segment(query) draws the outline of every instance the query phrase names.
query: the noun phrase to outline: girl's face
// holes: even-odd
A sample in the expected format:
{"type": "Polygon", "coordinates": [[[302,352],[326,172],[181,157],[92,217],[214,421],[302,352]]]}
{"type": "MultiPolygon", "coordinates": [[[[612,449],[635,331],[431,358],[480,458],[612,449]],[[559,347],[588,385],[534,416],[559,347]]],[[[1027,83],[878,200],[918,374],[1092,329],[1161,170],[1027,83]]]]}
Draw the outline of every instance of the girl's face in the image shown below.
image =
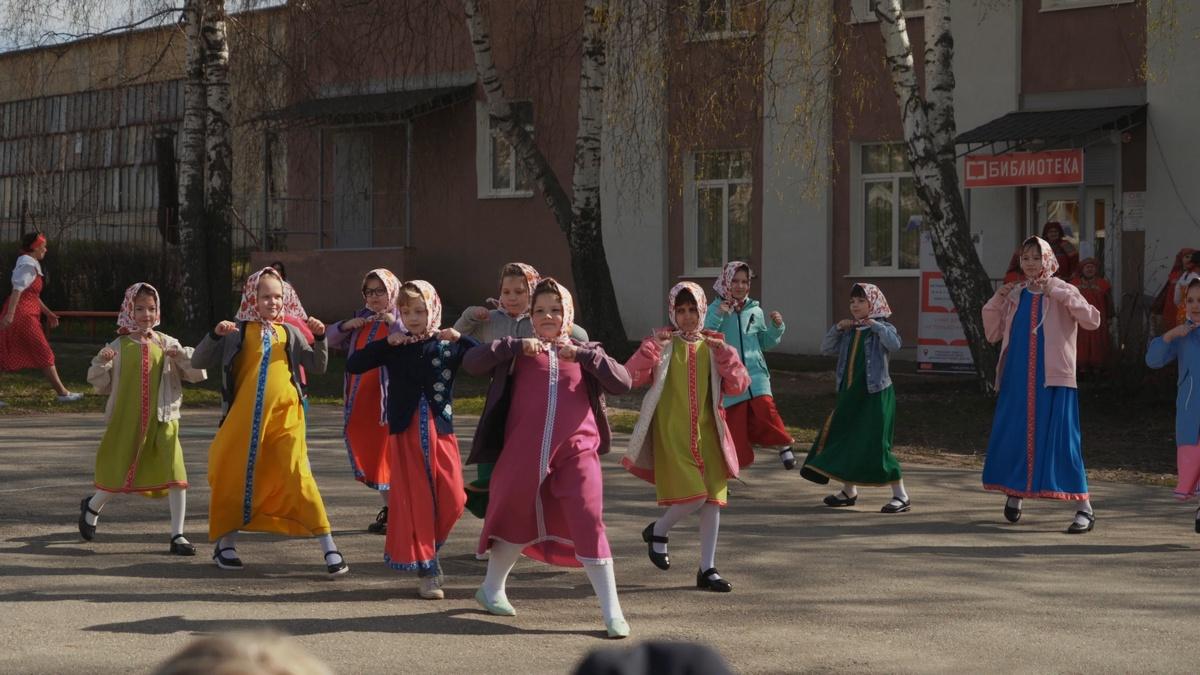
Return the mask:
{"type": "Polygon", "coordinates": [[[48,245],[46,242],[42,242],[31,249],[29,255],[39,261],[45,258],[48,249],[48,245]]]}
{"type": "Polygon", "coordinates": [[[1188,290],[1185,298],[1186,318],[1194,323],[1200,323],[1200,286],[1191,286],[1188,290]]]}
{"type": "Polygon", "coordinates": [[[428,309],[423,299],[410,297],[400,308],[401,319],[404,326],[412,335],[421,335],[427,330],[429,317],[428,309]]]}
{"type": "Polygon", "coordinates": [[[749,274],[744,268],[735,273],[728,287],[733,298],[740,301],[746,298],[750,289],[750,281],[749,274]]]}
{"type": "Polygon", "coordinates": [[[1088,263],[1083,266],[1081,271],[1084,277],[1090,279],[1096,276],[1097,272],[1096,264],[1092,263],[1088,263]]]}
{"type": "Polygon", "coordinates": [[[699,330],[700,326],[700,318],[697,305],[693,302],[676,303],[674,310],[674,314],[675,322],[680,331],[687,333],[693,333],[699,330]]]}
{"type": "Polygon", "coordinates": [[[265,275],[260,278],[256,290],[256,310],[263,319],[269,321],[277,321],[282,318],[283,300],[283,287],[281,282],[276,276],[265,275]]]}
{"type": "Polygon", "coordinates": [[[154,296],[149,294],[140,294],[135,297],[134,302],[133,317],[135,321],[142,330],[147,332],[151,330],[157,322],[159,315],[159,310],[154,296]]]}
{"type": "Polygon", "coordinates": [[[1057,228],[1048,228],[1045,233],[1045,237],[1048,242],[1052,244],[1058,242],[1062,237],[1062,232],[1057,228]]]}
{"type": "Polygon", "coordinates": [[[367,278],[367,280],[363,288],[363,295],[368,309],[377,314],[382,313],[388,310],[388,296],[386,287],[380,280],[373,276],[367,278]]]}
{"type": "Polygon", "coordinates": [[[852,318],[859,321],[866,319],[870,311],[870,302],[864,297],[851,296],[849,308],[852,318]]]}
{"type": "Polygon", "coordinates": [[[1020,261],[1021,268],[1027,278],[1032,279],[1036,278],[1043,271],[1043,265],[1041,251],[1033,247],[1027,247],[1022,250],[1020,261]]]}
{"type": "Polygon", "coordinates": [[[500,299],[501,308],[512,317],[516,317],[528,311],[530,302],[528,282],[524,276],[506,276],[502,279],[500,299]]]}
{"type": "Polygon", "coordinates": [[[543,339],[552,340],[560,336],[564,320],[564,309],[560,298],[552,293],[542,293],[537,296],[532,308],[531,318],[536,335],[543,339]]]}

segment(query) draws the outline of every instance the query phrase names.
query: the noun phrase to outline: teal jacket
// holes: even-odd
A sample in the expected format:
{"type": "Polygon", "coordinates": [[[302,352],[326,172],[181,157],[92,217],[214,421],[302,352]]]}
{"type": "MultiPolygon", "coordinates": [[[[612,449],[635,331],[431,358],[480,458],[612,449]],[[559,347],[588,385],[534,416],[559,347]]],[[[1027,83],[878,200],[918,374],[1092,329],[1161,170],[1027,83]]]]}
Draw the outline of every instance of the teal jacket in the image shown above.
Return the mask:
{"type": "Polygon", "coordinates": [[[717,298],[709,305],[705,320],[705,329],[718,330],[723,333],[727,342],[736,349],[751,378],[750,385],[743,394],[724,396],[723,406],[728,407],[758,396],[771,396],[770,376],[763,353],[779,344],[785,330],[785,325],[776,326],[766,317],[757,300],[748,299],[741,311],[723,315],[720,311],[721,298],[717,298]]]}

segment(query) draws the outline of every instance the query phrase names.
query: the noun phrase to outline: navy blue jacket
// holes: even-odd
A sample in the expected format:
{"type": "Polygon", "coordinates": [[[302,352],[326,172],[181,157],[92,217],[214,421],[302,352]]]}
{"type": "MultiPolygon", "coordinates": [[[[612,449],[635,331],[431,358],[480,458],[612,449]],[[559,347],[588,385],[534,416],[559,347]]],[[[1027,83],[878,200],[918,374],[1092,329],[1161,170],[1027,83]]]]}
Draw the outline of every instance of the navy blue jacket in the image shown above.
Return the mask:
{"type": "Polygon", "coordinates": [[[418,408],[420,400],[424,396],[433,413],[438,434],[453,433],[452,401],[455,375],[465,353],[480,343],[475,339],[464,335],[456,342],[441,341],[431,338],[415,343],[393,347],[384,339],[374,341],[349,356],[346,363],[346,371],[351,374],[361,374],[378,367],[386,367],[388,376],[387,411],[390,433],[397,434],[406,431],[418,408]]]}

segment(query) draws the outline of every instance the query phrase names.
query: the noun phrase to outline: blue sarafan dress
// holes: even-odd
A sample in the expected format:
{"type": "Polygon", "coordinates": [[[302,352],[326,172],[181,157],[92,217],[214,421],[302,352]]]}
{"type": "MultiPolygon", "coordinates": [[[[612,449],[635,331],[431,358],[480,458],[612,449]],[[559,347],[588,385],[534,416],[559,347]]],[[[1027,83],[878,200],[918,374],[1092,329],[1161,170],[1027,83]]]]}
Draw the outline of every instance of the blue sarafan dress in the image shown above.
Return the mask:
{"type": "Polygon", "coordinates": [[[985,489],[999,491],[1014,497],[1068,500],[1088,500],[1087,480],[1081,453],[1081,439],[1077,390],[1071,387],[1045,386],[1045,343],[1041,312],[1041,295],[1022,288],[1018,309],[1012,321],[997,406],[982,477],[985,489]]]}

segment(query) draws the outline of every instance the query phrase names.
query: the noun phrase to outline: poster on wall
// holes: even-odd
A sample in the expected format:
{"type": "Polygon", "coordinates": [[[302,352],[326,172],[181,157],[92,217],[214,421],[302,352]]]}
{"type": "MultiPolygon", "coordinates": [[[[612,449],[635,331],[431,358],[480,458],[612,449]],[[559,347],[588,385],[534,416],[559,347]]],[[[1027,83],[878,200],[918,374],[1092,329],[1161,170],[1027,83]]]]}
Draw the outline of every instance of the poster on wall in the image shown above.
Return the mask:
{"type": "MultiPolygon", "coordinates": [[[[922,231],[920,241],[920,264],[919,307],[917,346],[917,370],[922,373],[967,373],[974,372],[973,360],[954,304],[951,300],[941,272],[937,267],[928,232],[922,231]]],[[[977,254],[981,254],[981,233],[973,233],[972,238],[977,254]]]]}

